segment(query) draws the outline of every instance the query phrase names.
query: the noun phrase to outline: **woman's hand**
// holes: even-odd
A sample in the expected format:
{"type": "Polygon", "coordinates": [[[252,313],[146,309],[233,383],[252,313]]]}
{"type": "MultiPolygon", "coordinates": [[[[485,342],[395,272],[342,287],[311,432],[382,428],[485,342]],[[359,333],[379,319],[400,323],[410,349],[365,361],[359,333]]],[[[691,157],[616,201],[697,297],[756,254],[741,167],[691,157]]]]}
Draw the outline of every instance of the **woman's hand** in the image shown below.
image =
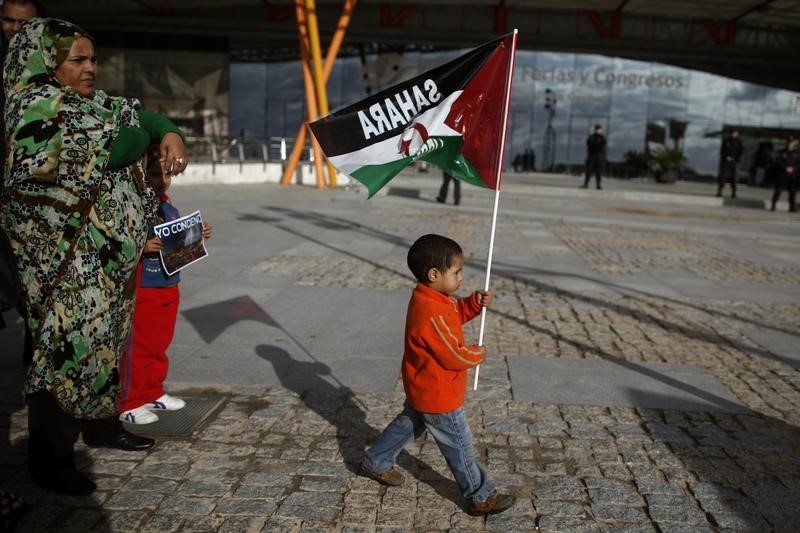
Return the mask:
{"type": "Polygon", "coordinates": [[[162,248],[162,243],[159,237],[154,236],[147,239],[144,249],[144,253],[148,254],[149,253],[155,253],[159,252],[162,248]]]}
{"type": "Polygon", "coordinates": [[[163,137],[160,144],[160,162],[163,172],[172,176],[183,172],[188,164],[186,147],[181,137],[176,133],[172,132],[168,132],[163,137]]]}
{"type": "Polygon", "coordinates": [[[204,239],[208,239],[211,238],[212,232],[212,228],[210,225],[203,223],[202,231],[202,235],[204,239]]]}

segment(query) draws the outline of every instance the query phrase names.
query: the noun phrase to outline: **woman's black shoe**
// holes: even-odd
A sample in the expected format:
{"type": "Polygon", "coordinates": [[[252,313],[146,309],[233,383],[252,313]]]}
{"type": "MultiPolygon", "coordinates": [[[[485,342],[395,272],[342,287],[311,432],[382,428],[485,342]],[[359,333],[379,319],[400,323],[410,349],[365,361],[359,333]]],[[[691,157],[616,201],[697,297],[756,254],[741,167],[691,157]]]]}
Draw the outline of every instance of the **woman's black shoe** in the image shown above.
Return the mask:
{"type": "Polygon", "coordinates": [[[137,435],[127,431],[120,425],[118,430],[113,432],[97,431],[83,431],[83,439],[85,444],[90,447],[102,447],[119,449],[129,451],[142,451],[150,448],[155,444],[155,440],[150,438],[137,435]]]}
{"type": "Polygon", "coordinates": [[[137,435],[127,431],[120,420],[115,416],[99,419],[85,420],[82,427],[83,440],[86,445],[90,447],[102,447],[119,449],[129,451],[142,451],[150,448],[156,443],[153,439],[137,435]]]}

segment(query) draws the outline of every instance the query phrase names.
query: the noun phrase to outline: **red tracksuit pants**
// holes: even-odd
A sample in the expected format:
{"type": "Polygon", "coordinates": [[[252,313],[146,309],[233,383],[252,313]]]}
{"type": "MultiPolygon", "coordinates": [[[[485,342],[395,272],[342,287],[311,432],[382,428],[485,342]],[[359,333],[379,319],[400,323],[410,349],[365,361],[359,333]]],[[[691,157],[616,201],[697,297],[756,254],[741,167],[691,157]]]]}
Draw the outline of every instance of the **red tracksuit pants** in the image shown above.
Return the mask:
{"type": "Polygon", "coordinates": [[[179,305],[180,295],[178,285],[159,288],[151,288],[137,287],[136,301],[134,311],[132,332],[127,356],[120,366],[121,391],[117,401],[120,412],[131,410],[160,398],[164,393],[163,384],[168,373],[169,363],[166,352],[173,339],[179,305]]]}

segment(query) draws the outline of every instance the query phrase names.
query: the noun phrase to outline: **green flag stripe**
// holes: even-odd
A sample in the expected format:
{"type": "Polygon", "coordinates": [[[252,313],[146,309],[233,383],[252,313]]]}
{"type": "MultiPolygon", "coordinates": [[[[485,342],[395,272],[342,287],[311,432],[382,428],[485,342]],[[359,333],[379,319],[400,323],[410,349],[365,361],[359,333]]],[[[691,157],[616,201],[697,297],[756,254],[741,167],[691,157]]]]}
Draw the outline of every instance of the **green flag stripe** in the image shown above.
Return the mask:
{"type": "Polygon", "coordinates": [[[430,152],[424,154],[419,158],[439,167],[460,180],[473,185],[486,188],[486,184],[480,176],[475,168],[461,153],[461,149],[463,145],[463,137],[459,136],[438,136],[430,138],[439,140],[443,145],[442,147],[430,152]]]}
{"type": "Polygon", "coordinates": [[[428,145],[435,148],[425,151],[417,157],[407,157],[383,164],[362,166],[349,175],[366,186],[371,197],[407,166],[417,159],[423,160],[439,167],[460,180],[473,185],[486,188],[487,186],[476,169],[460,152],[463,145],[463,136],[435,136],[428,139],[428,145]]]}
{"type": "Polygon", "coordinates": [[[396,175],[414,161],[412,157],[407,157],[392,162],[381,165],[366,165],[349,174],[368,188],[370,198],[396,175]]]}

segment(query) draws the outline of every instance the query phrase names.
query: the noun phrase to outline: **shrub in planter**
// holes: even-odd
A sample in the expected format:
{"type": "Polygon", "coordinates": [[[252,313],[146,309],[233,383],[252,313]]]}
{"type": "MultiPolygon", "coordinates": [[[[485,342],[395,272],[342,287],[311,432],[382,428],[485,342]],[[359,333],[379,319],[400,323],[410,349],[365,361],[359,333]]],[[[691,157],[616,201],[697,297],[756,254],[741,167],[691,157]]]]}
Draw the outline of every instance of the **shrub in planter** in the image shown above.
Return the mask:
{"type": "Polygon", "coordinates": [[[686,157],[680,149],[670,148],[665,147],[656,149],[652,152],[650,162],[651,168],[657,181],[661,183],[673,183],[680,177],[683,166],[686,161],[686,157]]]}

